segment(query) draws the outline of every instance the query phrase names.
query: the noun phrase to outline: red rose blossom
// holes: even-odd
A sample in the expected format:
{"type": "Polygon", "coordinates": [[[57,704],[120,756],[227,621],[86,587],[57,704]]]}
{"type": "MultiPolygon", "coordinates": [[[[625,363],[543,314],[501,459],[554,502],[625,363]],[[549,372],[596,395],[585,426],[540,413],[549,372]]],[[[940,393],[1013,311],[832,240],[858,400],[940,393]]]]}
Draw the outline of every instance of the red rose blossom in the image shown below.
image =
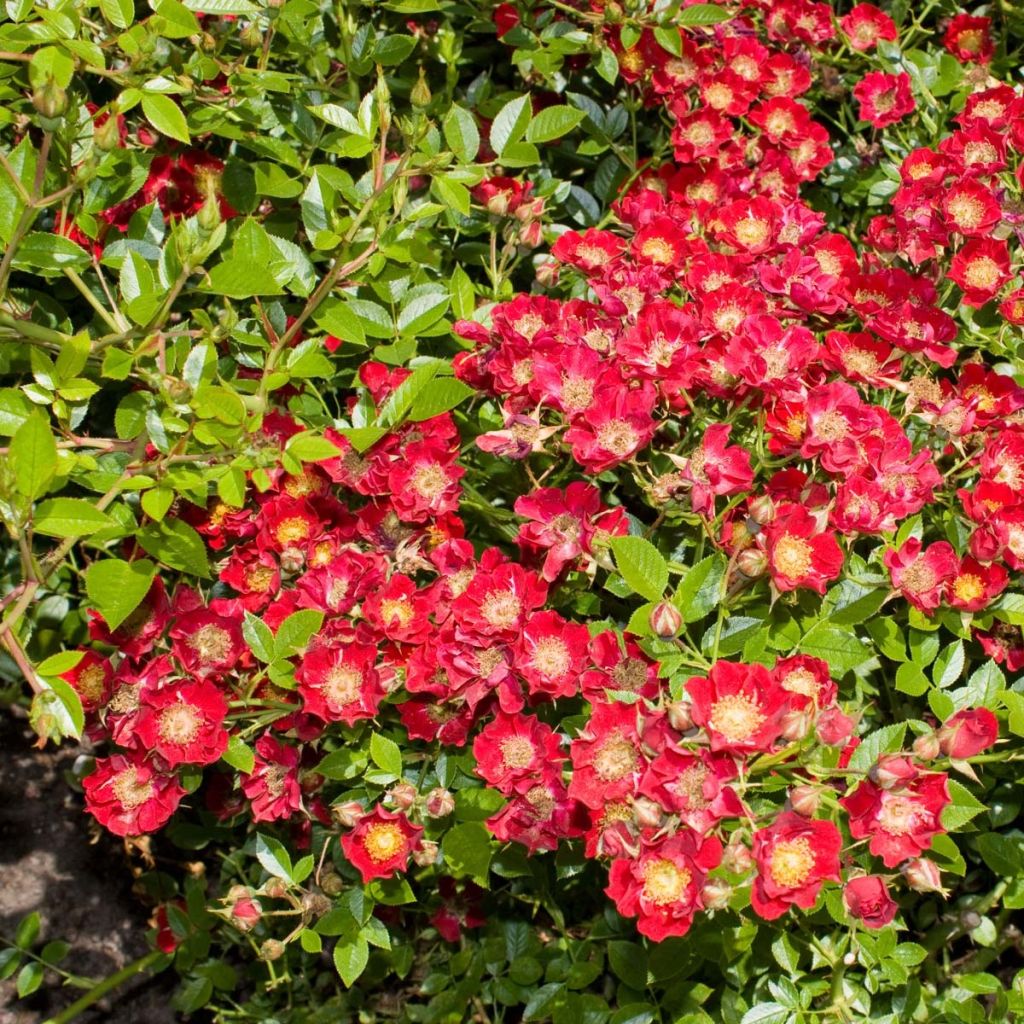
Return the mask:
{"type": "Polygon", "coordinates": [[[885,880],[876,874],[851,878],[845,885],[843,891],[843,902],[849,914],[868,928],[877,929],[891,923],[899,908],[891,896],[885,880]]]}
{"type": "Polygon", "coordinates": [[[388,878],[396,872],[405,870],[411,853],[418,847],[423,830],[420,826],[413,825],[403,813],[390,813],[377,804],[373,809],[362,817],[352,831],[341,837],[341,845],[351,864],[361,873],[364,884],[376,878],[388,878]]]}

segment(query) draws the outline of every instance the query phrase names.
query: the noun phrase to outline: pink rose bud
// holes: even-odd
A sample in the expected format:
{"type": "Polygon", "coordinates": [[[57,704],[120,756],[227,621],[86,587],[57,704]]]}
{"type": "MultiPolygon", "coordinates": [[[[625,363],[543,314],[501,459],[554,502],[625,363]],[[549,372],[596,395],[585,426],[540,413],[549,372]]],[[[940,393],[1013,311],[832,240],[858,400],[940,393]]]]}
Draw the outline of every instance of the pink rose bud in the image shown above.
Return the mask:
{"type": "Polygon", "coordinates": [[[425,807],[427,815],[433,818],[443,818],[453,813],[455,806],[455,799],[451,792],[441,786],[431,790],[427,797],[425,807]]]}
{"type": "Polygon", "coordinates": [[[280,554],[280,562],[282,570],[290,574],[298,573],[303,569],[305,562],[305,556],[304,552],[297,548],[287,548],[280,554]]]}
{"type": "Polygon", "coordinates": [[[732,888],[725,880],[712,878],[707,881],[701,891],[701,897],[705,907],[709,910],[719,910],[727,908],[734,892],[732,888]]]}
{"type": "Polygon", "coordinates": [[[407,782],[400,782],[395,785],[388,791],[387,795],[393,805],[399,810],[404,811],[408,810],[414,806],[418,797],[418,792],[415,786],[407,782]]]}
{"type": "Polygon", "coordinates": [[[812,716],[808,710],[794,709],[787,712],[781,719],[782,731],[781,735],[788,742],[799,742],[810,734],[813,723],[812,716]]]}
{"type": "Polygon", "coordinates": [[[690,702],[680,699],[669,704],[667,708],[667,718],[670,726],[679,732],[684,733],[693,728],[690,702]]]}
{"type": "Polygon", "coordinates": [[[679,632],[682,626],[682,614],[671,602],[663,601],[655,605],[650,614],[649,621],[650,627],[653,633],[660,638],[669,639],[675,637],[679,632]]]}
{"type": "Polygon", "coordinates": [[[271,877],[265,884],[262,889],[263,893],[268,897],[272,899],[280,899],[284,898],[288,895],[290,888],[286,881],[277,877],[271,877]]]}
{"type": "Polygon", "coordinates": [[[750,870],[754,862],[751,850],[740,840],[733,837],[723,851],[722,864],[731,874],[744,874],[750,870]]]}
{"type": "Polygon", "coordinates": [[[830,746],[844,746],[852,734],[856,723],[854,718],[846,715],[837,707],[825,708],[819,715],[817,722],[817,734],[821,742],[830,746]]]}
{"type": "Polygon", "coordinates": [[[789,793],[789,804],[792,810],[803,817],[812,818],[818,810],[821,800],[821,788],[813,785],[801,785],[793,788],[789,793]]]}
{"type": "Polygon", "coordinates": [[[247,896],[234,902],[231,908],[231,922],[239,930],[243,932],[251,931],[259,922],[262,914],[262,909],[259,901],[247,896]]]}
{"type": "Polygon", "coordinates": [[[764,552],[757,548],[749,548],[740,552],[736,560],[736,567],[742,575],[748,578],[755,579],[764,575],[768,568],[768,560],[764,552]]]}
{"type": "Polygon", "coordinates": [[[543,287],[551,287],[556,284],[559,276],[559,264],[554,260],[545,260],[536,267],[535,274],[537,281],[543,287]]]}
{"type": "Polygon", "coordinates": [[[972,757],[993,746],[998,738],[998,721],[993,713],[986,708],[963,709],[948,719],[939,730],[938,739],[941,752],[948,757],[958,760],[972,757]]]}
{"type": "Polygon", "coordinates": [[[941,893],[945,891],[942,885],[941,874],[940,870],[934,862],[926,858],[919,857],[909,861],[900,868],[909,887],[918,892],[936,892],[941,893]]]}
{"type": "Polygon", "coordinates": [[[879,876],[870,875],[853,878],[844,886],[843,895],[844,905],[851,916],[860,921],[867,927],[877,929],[891,923],[899,908],[891,897],[885,881],[879,876]]]}
{"type": "Polygon", "coordinates": [[[912,747],[914,755],[919,759],[923,761],[929,761],[938,757],[940,753],[940,743],[938,734],[934,731],[922,735],[916,738],[912,747]]]}
{"type": "Polygon", "coordinates": [[[333,820],[343,827],[348,828],[354,827],[365,814],[365,810],[362,804],[357,801],[349,801],[342,804],[332,805],[331,810],[333,820]]]}
{"type": "Polygon", "coordinates": [[[633,800],[633,810],[634,818],[638,826],[642,828],[656,828],[661,825],[664,817],[661,807],[657,803],[647,798],[641,797],[633,800]]]}
{"type": "Polygon", "coordinates": [[[439,844],[430,840],[421,840],[419,845],[412,851],[412,859],[419,867],[428,867],[436,864],[439,856],[439,844]]]}
{"type": "Polygon", "coordinates": [[[767,525],[775,519],[776,513],[775,501],[768,495],[759,495],[748,504],[748,516],[756,523],[761,526],[767,525]]]}
{"type": "Polygon", "coordinates": [[[876,785],[885,790],[890,790],[917,777],[919,772],[910,759],[904,755],[896,754],[882,755],[869,771],[869,777],[876,785]]]}

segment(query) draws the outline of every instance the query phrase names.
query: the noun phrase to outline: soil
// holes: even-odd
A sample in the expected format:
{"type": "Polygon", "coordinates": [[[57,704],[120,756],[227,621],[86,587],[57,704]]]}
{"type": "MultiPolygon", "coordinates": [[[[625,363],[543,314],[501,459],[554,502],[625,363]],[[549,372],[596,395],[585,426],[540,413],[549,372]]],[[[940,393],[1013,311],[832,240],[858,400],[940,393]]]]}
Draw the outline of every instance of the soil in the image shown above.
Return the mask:
{"type": "MultiPolygon", "coordinates": [[[[0,937],[12,938],[19,920],[34,909],[43,920],[39,943],[61,938],[72,946],[61,966],[70,972],[100,980],[149,951],[145,933],[150,912],[132,893],[132,877],[124,847],[109,835],[95,836],[82,809],[82,800],[65,779],[80,751],[72,746],[39,750],[32,745],[35,737],[23,719],[0,708],[0,937]]],[[[173,1024],[180,1019],[167,1004],[176,979],[172,972],[156,975],[139,975],[75,1018],[77,1024],[173,1024]]],[[[48,970],[40,990],[27,1000],[17,1000],[13,980],[0,983],[0,1024],[39,1024],[80,998],[84,990],[63,986],[60,977],[48,970]]]]}

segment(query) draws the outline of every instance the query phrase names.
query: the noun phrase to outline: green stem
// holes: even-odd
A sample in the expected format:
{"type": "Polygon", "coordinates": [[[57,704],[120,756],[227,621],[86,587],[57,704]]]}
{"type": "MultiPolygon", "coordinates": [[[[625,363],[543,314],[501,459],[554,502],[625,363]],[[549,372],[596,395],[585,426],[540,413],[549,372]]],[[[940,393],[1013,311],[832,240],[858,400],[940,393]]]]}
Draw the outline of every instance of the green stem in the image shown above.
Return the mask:
{"type": "Polygon", "coordinates": [[[44,1022],[44,1024],[68,1024],[82,1012],[129,979],[146,970],[166,955],[155,949],[127,965],[119,971],[105,978],[79,999],[57,1015],[44,1022]]]}

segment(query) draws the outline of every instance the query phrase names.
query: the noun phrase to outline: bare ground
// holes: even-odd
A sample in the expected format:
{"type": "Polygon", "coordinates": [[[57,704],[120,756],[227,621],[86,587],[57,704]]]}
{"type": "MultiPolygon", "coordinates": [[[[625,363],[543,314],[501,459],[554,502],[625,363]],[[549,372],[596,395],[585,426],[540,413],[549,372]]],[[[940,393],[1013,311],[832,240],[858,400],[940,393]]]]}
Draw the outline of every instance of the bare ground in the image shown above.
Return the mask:
{"type": "MultiPolygon", "coordinates": [[[[19,919],[35,909],[42,918],[41,940],[64,939],[72,948],[62,966],[70,972],[100,980],[148,951],[145,934],[150,911],[132,894],[132,878],[123,847],[107,834],[94,844],[80,796],[71,789],[62,775],[70,770],[79,751],[72,747],[39,751],[32,746],[34,736],[24,721],[8,711],[0,711],[0,937],[12,938],[19,919]]],[[[133,979],[75,1019],[78,1024],[172,1024],[179,1019],[167,1004],[174,980],[170,973],[133,979]]],[[[0,1024],[38,1024],[81,997],[82,990],[63,986],[59,977],[49,970],[39,991],[27,1000],[16,1000],[13,980],[0,984],[0,1024]]]]}

